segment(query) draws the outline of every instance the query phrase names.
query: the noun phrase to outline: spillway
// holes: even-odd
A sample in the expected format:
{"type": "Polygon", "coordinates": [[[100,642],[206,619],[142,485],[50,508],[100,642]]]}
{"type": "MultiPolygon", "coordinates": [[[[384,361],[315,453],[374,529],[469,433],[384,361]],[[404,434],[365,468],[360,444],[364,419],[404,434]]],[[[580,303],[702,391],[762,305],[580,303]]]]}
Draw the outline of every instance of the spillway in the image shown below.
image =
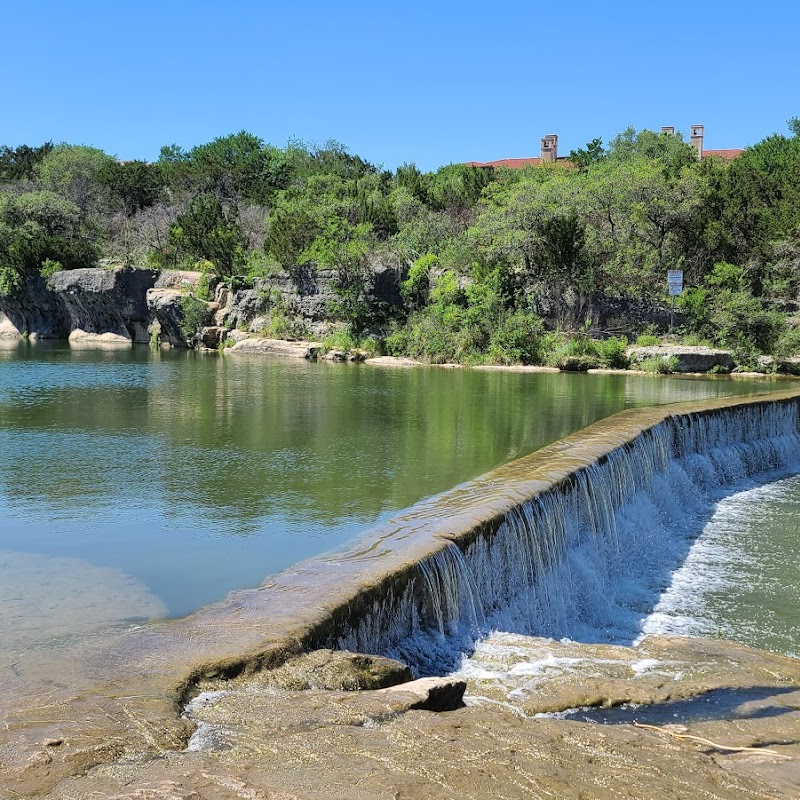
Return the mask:
{"type": "MultiPolygon", "coordinates": [[[[362,609],[346,630],[323,643],[355,651],[387,654],[407,662],[420,674],[433,674],[457,668],[462,652],[468,652],[476,640],[494,630],[603,643],[631,644],[641,635],[643,623],[713,511],[715,501],[747,480],[772,480],[800,469],[800,442],[796,401],[747,404],[683,414],[671,414],[617,446],[561,476],[556,465],[551,485],[510,506],[506,512],[468,528],[419,560],[416,571],[401,585],[388,581],[387,592],[362,609]]],[[[544,451],[531,458],[540,465],[549,455],[544,451]]],[[[548,454],[558,456],[558,445],[548,454]]]]}

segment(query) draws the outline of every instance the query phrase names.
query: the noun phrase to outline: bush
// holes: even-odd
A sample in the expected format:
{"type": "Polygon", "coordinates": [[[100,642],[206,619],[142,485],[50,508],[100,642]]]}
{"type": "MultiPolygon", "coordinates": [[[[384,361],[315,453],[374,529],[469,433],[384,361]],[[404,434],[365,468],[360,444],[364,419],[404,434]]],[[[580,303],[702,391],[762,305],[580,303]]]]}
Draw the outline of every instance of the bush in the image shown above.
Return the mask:
{"type": "Polygon", "coordinates": [[[664,356],[660,357],[657,356],[645,359],[638,363],[638,368],[644,372],[662,374],[672,374],[677,371],[679,364],[677,357],[673,356],[668,357],[664,356]]]}
{"type": "Polygon", "coordinates": [[[587,355],[568,355],[560,357],[555,364],[560,370],[564,371],[583,372],[597,367],[599,362],[595,357],[587,355]]]}
{"type": "Polygon", "coordinates": [[[636,343],[638,347],[646,347],[657,346],[660,344],[660,340],[657,336],[645,334],[638,336],[636,343]]]}
{"type": "Polygon", "coordinates": [[[46,280],[50,278],[56,273],[63,270],[63,268],[60,262],[56,260],[46,259],[41,263],[40,272],[41,276],[46,280]]]}
{"type": "Polygon", "coordinates": [[[181,299],[181,308],[182,314],[181,329],[186,341],[191,344],[197,335],[199,330],[205,323],[209,316],[209,311],[208,304],[193,294],[189,294],[181,299]]]}
{"type": "Polygon", "coordinates": [[[774,355],[783,357],[792,356],[800,354],[800,328],[787,328],[782,331],[778,337],[774,347],[774,355]]]}
{"type": "Polygon", "coordinates": [[[604,366],[614,369],[626,369],[629,364],[629,360],[626,351],[628,343],[627,338],[621,337],[619,338],[611,338],[599,341],[597,347],[600,358],[604,366]]]}
{"type": "Polygon", "coordinates": [[[537,364],[542,362],[542,340],[543,324],[541,318],[530,312],[516,311],[502,318],[500,323],[491,335],[488,351],[489,358],[493,363],[506,364],[537,364]]]}

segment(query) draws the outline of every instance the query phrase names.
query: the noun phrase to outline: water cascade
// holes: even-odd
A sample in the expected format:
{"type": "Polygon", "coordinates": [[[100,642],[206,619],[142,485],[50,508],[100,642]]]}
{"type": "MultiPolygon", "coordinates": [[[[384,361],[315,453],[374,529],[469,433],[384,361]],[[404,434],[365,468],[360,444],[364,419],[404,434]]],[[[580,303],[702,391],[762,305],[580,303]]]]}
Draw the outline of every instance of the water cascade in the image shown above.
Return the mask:
{"type": "Polygon", "coordinates": [[[712,512],[715,501],[749,481],[767,481],[800,469],[797,402],[739,405],[700,413],[669,415],[629,440],[509,508],[497,521],[451,541],[419,561],[410,579],[389,586],[322,643],[357,651],[389,654],[410,664],[418,674],[440,673],[457,667],[462,652],[469,651],[476,640],[494,629],[592,642],[630,643],[641,635],[642,624],[712,512]]]}

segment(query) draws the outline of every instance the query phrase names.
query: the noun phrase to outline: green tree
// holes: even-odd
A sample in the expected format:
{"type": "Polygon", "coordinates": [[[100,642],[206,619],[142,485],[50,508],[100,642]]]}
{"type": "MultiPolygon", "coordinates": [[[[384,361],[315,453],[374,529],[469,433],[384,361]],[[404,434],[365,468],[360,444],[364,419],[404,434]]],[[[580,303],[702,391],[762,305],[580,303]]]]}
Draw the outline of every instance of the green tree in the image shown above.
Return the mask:
{"type": "Polygon", "coordinates": [[[235,209],[231,207],[226,208],[216,196],[209,194],[203,194],[194,199],[185,213],[178,216],[175,224],[170,229],[170,241],[195,259],[208,261],[212,264],[215,272],[221,279],[229,282],[241,272],[246,260],[244,239],[236,215],[235,209]]]}
{"type": "Polygon", "coordinates": [[[22,194],[18,196],[0,195],[0,293],[8,294],[21,289],[26,279],[38,275],[46,262],[57,262],[65,269],[94,266],[98,256],[97,248],[82,225],[80,211],[76,205],[55,193],[47,191],[37,191],[22,194]]]}
{"type": "Polygon", "coordinates": [[[579,148],[570,151],[568,158],[573,165],[580,170],[585,170],[592,164],[596,163],[604,158],[605,152],[600,138],[596,138],[586,144],[586,148],[579,148]]]}
{"type": "Polygon", "coordinates": [[[354,226],[342,220],[331,220],[300,257],[302,261],[314,262],[318,267],[332,269],[334,273],[333,288],[337,298],[331,305],[330,312],[336,318],[346,322],[353,336],[359,337],[373,320],[375,315],[370,299],[372,268],[370,254],[375,242],[371,225],[364,223],[354,226]]]}
{"type": "Polygon", "coordinates": [[[153,164],[138,160],[123,162],[112,161],[104,162],[97,174],[97,181],[109,188],[110,193],[122,207],[127,215],[131,215],[155,204],[162,194],[165,184],[165,176],[160,164],[153,164]]]}
{"type": "Polygon", "coordinates": [[[110,195],[106,185],[99,179],[102,172],[111,168],[117,161],[99,149],[86,146],[76,146],[60,144],[47,153],[37,166],[37,173],[43,188],[57,193],[76,204],[83,215],[103,215],[107,210],[110,195]]]}
{"type": "Polygon", "coordinates": [[[47,154],[51,152],[53,148],[52,142],[47,142],[38,147],[31,147],[27,145],[21,145],[15,149],[5,145],[0,146],[0,180],[10,181],[33,180],[36,174],[37,166],[47,154]]]}

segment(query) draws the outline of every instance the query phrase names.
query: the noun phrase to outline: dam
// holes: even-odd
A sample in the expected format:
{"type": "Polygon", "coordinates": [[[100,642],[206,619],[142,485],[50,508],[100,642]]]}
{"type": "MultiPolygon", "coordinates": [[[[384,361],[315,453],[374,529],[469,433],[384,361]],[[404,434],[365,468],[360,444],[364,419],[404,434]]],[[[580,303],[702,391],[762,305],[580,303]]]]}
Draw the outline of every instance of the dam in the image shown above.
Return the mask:
{"type": "MultiPolygon", "coordinates": [[[[690,560],[700,532],[712,524],[720,506],[757,487],[791,480],[800,462],[797,391],[723,397],[713,395],[669,405],[629,408],[556,438],[530,453],[380,518],[363,534],[272,574],[258,587],[236,590],[180,619],[124,622],[36,644],[7,662],[0,706],[6,728],[0,733],[0,797],[59,797],[144,791],[156,779],[185,787],[190,798],[194,781],[211,781],[208,775],[249,776],[262,769],[275,776],[275,787],[317,797],[346,780],[348,766],[328,733],[360,737],[352,758],[385,759],[381,737],[410,736],[430,745],[438,725],[454,725],[448,736],[456,748],[508,735],[522,753],[526,742],[542,741],[557,754],[566,721],[534,718],[534,711],[566,709],[576,693],[562,686],[546,706],[520,696],[536,690],[530,679],[541,665],[530,660],[510,663],[509,674],[528,676],[514,698],[489,686],[488,672],[502,673],[497,656],[501,649],[524,651],[533,636],[544,664],[613,662],[626,647],[641,646],[630,674],[643,676],[686,658],[689,668],[674,668],[669,689],[654,689],[654,697],[690,695],[701,690],[678,675],[706,668],[716,681],[748,683],[743,673],[729,674],[733,662],[772,673],[758,685],[788,692],[800,678],[793,660],[767,653],[751,656],[728,645],[647,644],[648,627],[676,618],[664,604],[674,583],[672,575],[690,560]],[[291,713],[279,693],[249,689],[246,682],[307,651],[320,648],[344,649],[399,659],[418,676],[454,674],[472,682],[475,697],[447,723],[393,712],[387,716],[369,714],[353,728],[291,721],[305,701],[292,694],[291,713]],[[269,709],[284,714],[282,729],[296,731],[285,740],[307,759],[328,765],[323,782],[267,735],[265,749],[247,743],[254,730],[270,721],[269,709]],[[209,691],[223,704],[247,701],[244,717],[220,710],[222,722],[185,709],[209,691]],[[232,737],[221,749],[215,742],[186,750],[201,723],[232,737]],[[505,717],[490,716],[481,703],[516,707],[505,717]]],[[[395,782],[411,797],[487,796],[467,787],[477,773],[465,770],[462,783],[422,784],[428,752],[391,763],[395,782]]],[[[708,797],[783,796],[751,788],[752,774],[722,780],[706,761],[697,766],[691,753],[658,753],[714,788],[708,797]]],[[[532,772],[510,796],[546,796],[531,789],[539,778],[532,772]]],[[[599,734],[583,725],[575,740],[597,751],[599,734]]],[[[612,702],[629,698],[619,682],[596,695],[612,702]]],[[[639,743],[605,733],[623,753],[634,752],[639,743]]],[[[384,790],[374,784],[341,796],[379,797],[384,790]]],[[[238,796],[225,776],[227,789],[207,796],[238,796]]],[[[768,786],[788,779],[782,771],[768,786]]]]}

